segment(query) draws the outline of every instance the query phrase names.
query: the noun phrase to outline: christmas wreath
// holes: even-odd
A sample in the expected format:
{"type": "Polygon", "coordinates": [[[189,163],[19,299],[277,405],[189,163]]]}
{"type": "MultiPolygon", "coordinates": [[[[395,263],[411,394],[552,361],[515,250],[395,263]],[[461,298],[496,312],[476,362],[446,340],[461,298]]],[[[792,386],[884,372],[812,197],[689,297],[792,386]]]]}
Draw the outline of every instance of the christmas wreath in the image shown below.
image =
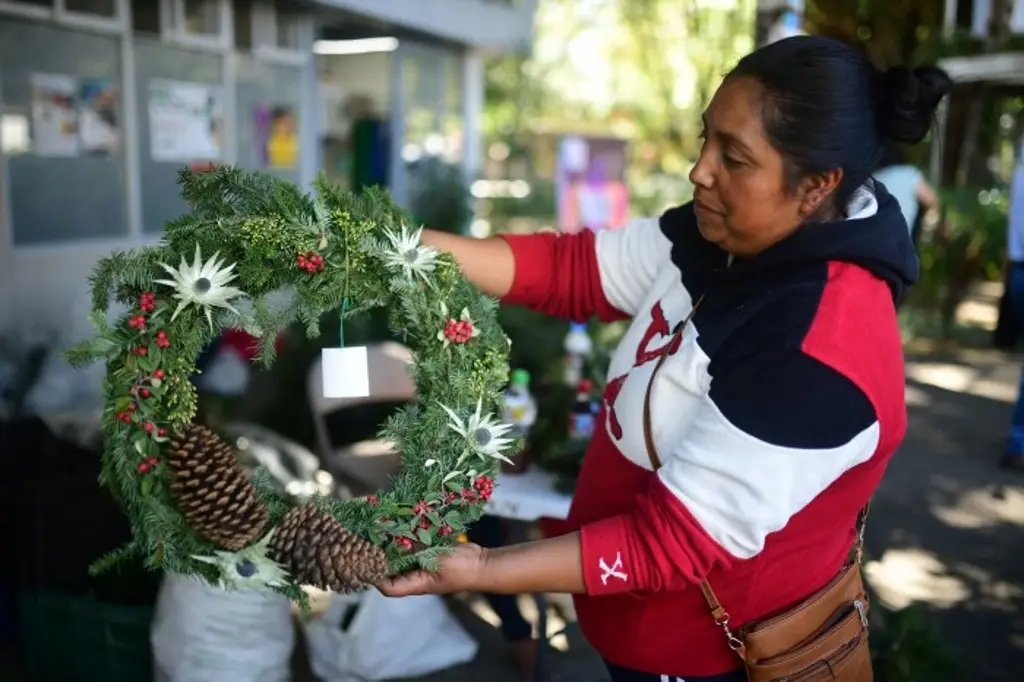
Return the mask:
{"type": "Polygon", "coordinates": [[[498,461],[514,443],[495,415],[508,374],[508,340],[496,320],[496,303],[465,281],[452,258],[422,244],[408,217],[380,190],[351,194],[318,179],[313,195],[268,175],[224,167],[201,173],[183,171],[178,181],[192,212],[168,224],[160,244],[132,252],[117,252],[98,263],[91,277],[95,338],[66,352],[75,365],[105,360],[102,483],[108,487],[131,521],[132,542],[95,563],[97,573],[132,555],[141,555],[151,568],[197,575],[228,588],[273,589],[301,601],[303,584],[341,592],[362,589],[390,574],[417,567],[431,569],[469,523],[479,518],[492,490],[498,461]],[[298,321],[316,337],[323,312],[341,310],[344,318],[381,305],[389,308],[391,326],[414,352],[413,376],[420,400],[391,416],[381,434],[401,453],[403,467],[388,490],[353,501],[319,497],[299,503],[274,489],[260,472],[250,477],[240,466],[232,447],[203,425],[196,424],[195,360],[205,345],[224,329],[240,328],[260,339],[259,361],[272,363],[278,331],[298,321]],[[112,297],[131,309],[112,323],[107,312],[112,297]],[[282,291],[291,293],[290,305],[272,304],[282,291]]]}

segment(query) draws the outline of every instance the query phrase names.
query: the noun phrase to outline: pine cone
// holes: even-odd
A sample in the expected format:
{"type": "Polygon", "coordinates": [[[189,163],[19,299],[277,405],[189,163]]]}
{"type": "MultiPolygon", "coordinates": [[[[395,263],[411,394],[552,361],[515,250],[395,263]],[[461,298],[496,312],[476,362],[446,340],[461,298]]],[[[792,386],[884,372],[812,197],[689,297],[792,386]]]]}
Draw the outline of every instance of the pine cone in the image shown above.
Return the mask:
{"type": "Polygon", "coordinates": [[[237,461],[234,450],[205,426],[191,425],[183,434],[172,441],[166,461],[173,475],[171,490],[181,512],[190,526],[206,539],[224,549],[235,551],[245,547],[261,536],[267,522],[267,511],[257,498],[256,490],[237,461]]]}
{"type": "Polygon", "coordinates": [[[382,549],[348,531],[334,518],[310,504],[290,509],[275,530],[270,543],[270,556],[287,570],[298,583],[336,592],[351,592],[366,589],[386,577],[388,573],[388,560],[382,549]]]}

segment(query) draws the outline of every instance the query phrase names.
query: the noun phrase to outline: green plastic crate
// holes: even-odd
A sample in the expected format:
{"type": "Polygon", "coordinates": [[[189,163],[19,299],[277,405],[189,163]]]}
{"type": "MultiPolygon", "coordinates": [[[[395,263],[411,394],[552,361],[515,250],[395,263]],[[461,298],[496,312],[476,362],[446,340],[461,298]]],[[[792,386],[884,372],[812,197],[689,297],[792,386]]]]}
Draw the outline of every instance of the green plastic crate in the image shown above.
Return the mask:
{"type": "Polygon", "coordinates": [[[151,679],[153,667],[150,640],[150,628],[154,609],[150,606],[125,606],[101,602],[91,597],[44,591],[22,591],[19,596],[20,606],[21,642],[25,671],[32,682],[145,682],[151,679]]]}

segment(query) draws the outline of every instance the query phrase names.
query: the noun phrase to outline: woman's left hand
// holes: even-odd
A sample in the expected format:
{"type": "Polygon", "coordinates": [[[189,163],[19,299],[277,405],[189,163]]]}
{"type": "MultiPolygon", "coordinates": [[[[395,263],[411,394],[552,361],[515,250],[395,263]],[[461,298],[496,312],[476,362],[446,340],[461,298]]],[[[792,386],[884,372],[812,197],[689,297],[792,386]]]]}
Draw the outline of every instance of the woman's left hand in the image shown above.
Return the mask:
{"type": "Polygon", "coordinates": [[[486,551],[475,543],[458,544],[452,553],[440,559],[440,566],[436,573],[419,570],[386,579],[376,586],[385,596],[394,597],[428,594],[443,594],[476,590],[480,584],[486,561],[486,551]]]}

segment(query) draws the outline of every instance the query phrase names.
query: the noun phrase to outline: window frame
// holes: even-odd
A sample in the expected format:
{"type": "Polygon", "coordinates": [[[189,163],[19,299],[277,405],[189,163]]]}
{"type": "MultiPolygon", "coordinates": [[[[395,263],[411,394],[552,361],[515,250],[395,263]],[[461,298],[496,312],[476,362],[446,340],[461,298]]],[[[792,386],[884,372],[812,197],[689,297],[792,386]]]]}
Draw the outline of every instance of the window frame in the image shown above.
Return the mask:
{"type": "Polygon", "coordinates": [[[0,14],[38,20],[49,20],[63,26],[111,34],[121,34],[127,30],[130,10],[130,0],[116,0],[114,5],[115,13],[112,18],[75,10],[67,9],[67,0],[50,0],[50,5],[46,7],[19,2],[15,0],[0,0],[0,14]]]}
{"type": "Polygon", "coordinates": [[[298,46],[294,48],[282,47],[277,44],[279,14],[273,0],[258,0],[252,4],[252,52],[254,56],[265,61],[288,65],[301,65],[311,58],[311,40],[313,25],[312,18],[306,13],[298,13],[298,46]]]}
{"type": "Polygon", "coordinates": [[[229,0],[213,0],[218,4],[220,31],[216,34],[199,34],[190,32],[186,29],[185,10],[185,0],[160,0],[161,39],[184,47],[221,53],[231,50],[234,46],[233,3],[229,0]]]}

